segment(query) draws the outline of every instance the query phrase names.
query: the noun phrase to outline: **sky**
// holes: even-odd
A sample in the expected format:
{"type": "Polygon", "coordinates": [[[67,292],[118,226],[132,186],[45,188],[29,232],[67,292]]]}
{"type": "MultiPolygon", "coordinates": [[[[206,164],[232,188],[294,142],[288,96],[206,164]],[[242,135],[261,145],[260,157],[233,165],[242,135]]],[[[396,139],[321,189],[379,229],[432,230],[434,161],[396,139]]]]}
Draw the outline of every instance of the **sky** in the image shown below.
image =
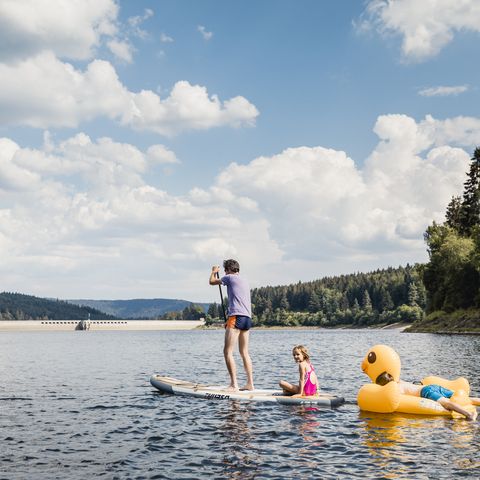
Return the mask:
{"type": "Polygon", "coordinates": [[[205,302],[218,300],[218,289],[208,286],[209,271],[228,257],[237,259],[252,288],[283,284],[429,261],[422,235],[432,221],[442,222],[450,197],[461,194],[473,151],[480,142],[479,89],[480,2],[476,0],[195,0],[0,0],[0,290],[63,299],[177,298],[205,302]]]}

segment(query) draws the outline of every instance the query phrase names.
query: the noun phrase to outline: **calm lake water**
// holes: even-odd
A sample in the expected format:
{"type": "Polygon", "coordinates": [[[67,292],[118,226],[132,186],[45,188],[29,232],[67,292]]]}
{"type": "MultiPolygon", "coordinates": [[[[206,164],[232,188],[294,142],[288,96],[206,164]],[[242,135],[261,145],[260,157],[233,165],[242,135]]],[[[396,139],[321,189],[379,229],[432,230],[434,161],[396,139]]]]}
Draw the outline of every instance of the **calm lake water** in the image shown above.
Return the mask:
{"type": "Polygon", "coordinates": [[[202,382],[227,383],[227,377],[222,357],[223,331],[144,332],[109,331],[69,332],[0,332],[0,479],[13,479],[159,478],[259,479],[362,478],[415,479],[444,478],[480,478],[480,424],[440,417],[424,418],[360,413],[355,401],[358,388],[369,380],[361,371],[359,364],[370,346],[379,343],[389,344],[397,350],[403,362],[402,378],[413,381],[431,373],[451,378],[461,374],[469,379],[476,395],[480,396],[479,359],[480,337],[408,334],[390,330],[252,330],[251,350],[257,387],[275,387],[280,377],[296,380],[297,370],[289,352],[294,344],[303,343],[309,347],[323,389],[345,397],[348,403],[336,410],[185,398],[160,394],[149,385],[150,374],[159,373],[202,382]]]}

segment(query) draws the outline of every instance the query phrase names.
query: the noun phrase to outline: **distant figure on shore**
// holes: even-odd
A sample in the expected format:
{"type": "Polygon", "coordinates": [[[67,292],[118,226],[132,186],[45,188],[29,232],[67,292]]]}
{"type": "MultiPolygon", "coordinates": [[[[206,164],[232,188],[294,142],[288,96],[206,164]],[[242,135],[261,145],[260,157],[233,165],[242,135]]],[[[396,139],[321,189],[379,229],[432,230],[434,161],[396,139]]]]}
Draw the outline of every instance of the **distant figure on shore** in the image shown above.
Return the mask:
{"type": "Polygon", "coordinates": [[[310,361],[310,356],[306,347],[302,345],[298,345],[293,348],[292,353],[294,360],[299,366],[299,384],[291,384],[283,379],[279,383],[280,386],[286,394],[293,394],[294,397],[318,395],[320,388],[318,379],[313,366],[310,361]]]}
{"type": "MultiPolygon", "coordinates": [[[[447,410],[452,411],[452,410],[466,417],[466,420],[475,421],[478,415],[476,411],[472,413],[467,411],[456,403],[449,399],[454,395],[454,391],[443,387],[439,385],[432,384],[427,386],[415,384],[401,380],[398,382],[400,393],[406,395],[410,395],[425,398],[438,402],[447,410]]],[[[393,376],[386,372],[383,372],[377,379],[376,383],[383,386],[395,380],[393,376]]],[[[480,405],[480,398],[469,398],[473,405],[480,405]]]]}
{"type": "Polygon", "coordinates": [[[218,273],[221,267],[213,265],[209,281],[210,285],[224,285],[227,287],[228,305],[228,316],[225,326],[224,357],[230,377],[229,391],[239,391],[237,380],[236,365],[234,360],[233,351],[237,342],[239,343],[239,350],[243,363],[247,378],[247,383],[241,390],[254,390],[252,362],[249,353],[249,331],[252,326],[251,309],[250,288],[246,279],[239,274],[240,268],[239,264],[235,259],[224,260],[223,265],[225,273],[223,277],[219,278],[218,273]]]}

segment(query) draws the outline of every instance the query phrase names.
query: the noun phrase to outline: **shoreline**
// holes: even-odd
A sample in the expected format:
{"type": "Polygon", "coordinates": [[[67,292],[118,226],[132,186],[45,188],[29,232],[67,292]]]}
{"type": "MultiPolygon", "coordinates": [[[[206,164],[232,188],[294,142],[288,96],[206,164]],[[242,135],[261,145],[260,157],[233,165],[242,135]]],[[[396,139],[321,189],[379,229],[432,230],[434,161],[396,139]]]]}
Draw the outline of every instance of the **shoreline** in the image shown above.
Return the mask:
{"type": "MultiPolygon", "coordinates": [[[[253,326],[254,330],[330,330],[371,330],[375,329],[382,330],[398,330],[402,331],[410,327],[411,323],[396,323],[394,324],[381,324],[373,326],[363,326],[365,327],[350,325],[340,325],[332,327],[318,326],[283,326],[279,325],[267,326],[265,325],[253,326]]],[[[220,324],[208,325],[210,326],[205,325],[198,328],[204,330],[211,330],[224,329],[224,325],[219,323],[220,324]]]]}
{"type": "Polygon", "coordinates": [[[17,321],[3,320],[0,321],[0,331],[89,331],[112,330],[130,331],[147,330],[192,330],[204,326],[204,320],[118,320],[21,320],[17,321]]]}

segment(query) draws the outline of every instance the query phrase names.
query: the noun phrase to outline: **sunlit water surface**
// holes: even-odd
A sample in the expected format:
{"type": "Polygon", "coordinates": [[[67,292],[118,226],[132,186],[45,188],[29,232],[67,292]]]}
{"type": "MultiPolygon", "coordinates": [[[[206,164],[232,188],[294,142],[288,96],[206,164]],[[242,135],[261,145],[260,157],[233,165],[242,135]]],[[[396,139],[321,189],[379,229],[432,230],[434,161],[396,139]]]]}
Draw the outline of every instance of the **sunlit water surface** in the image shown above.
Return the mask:
{"type": "Polygon", "coordinates": [[[391,479],[480,478],[480,424],[443,417],[411,417],[360,413],[355,403],[357,390],[369,379],[360,371],[360,362],[370,346],[381,342],[394,346],[403,360],[403,379],[414,380],[431,373],[451,378],[461,374],[471,381],[474,392],[480,396],[479,359],[480,337],[408,334],[390,330],[252,330],[251,345],[257,387],[275,387],[280,377],[296,380],[297,370],[290,353],[292,345],[303,343],[309,347],[323,390],[346,397],[348,403],[337,410],[187,398],[160,394],[149,385],[149,377],[153,372],[201,382],[226,383],[227,378],[222,356],[223,331],[152,332],[13,332],[0,334],[0,478],[5,479],[168,478],[250,479],[287,478],[386,478],[391,479]]]}

